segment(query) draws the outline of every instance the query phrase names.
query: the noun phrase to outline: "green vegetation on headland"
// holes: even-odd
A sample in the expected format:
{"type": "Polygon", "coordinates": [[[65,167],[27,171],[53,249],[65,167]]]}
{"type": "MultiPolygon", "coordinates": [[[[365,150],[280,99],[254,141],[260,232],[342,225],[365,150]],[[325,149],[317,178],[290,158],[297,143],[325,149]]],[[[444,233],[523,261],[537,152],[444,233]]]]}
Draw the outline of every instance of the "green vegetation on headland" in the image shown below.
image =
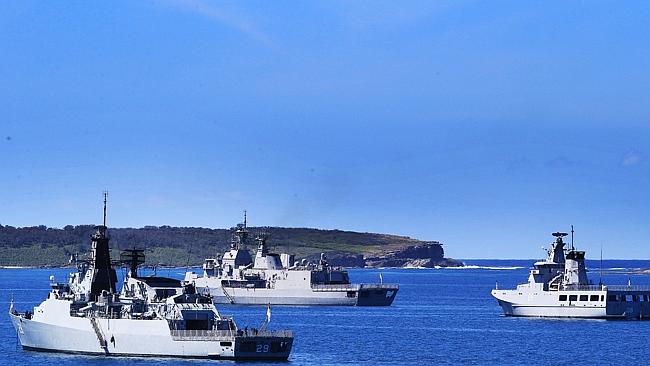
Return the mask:
{"type": "MultiPolygon", "coordinates": [[[[410,247],[429,244],[441,248],[437,252],[442,260],[442,246],[402,236],[334,230],[325,230],[301,228],[264,227],[266,228],[249,228],[251,234],[249,251],[254,251],[254,235],[262,231],[269,234],[268,244],[272,252],[296,254],[296,258],[316,258],[322,252],[328,253],[331,258],[342,258],[346,260],[365,257],[384,258],[391,253],[410,247]]],[[[228,248],[231,241],[231,230],[188,227],[148,226],[143,228],[109,228],[110,242],[113,260],[119,258],[119,250],[131,248],[145,249],[147,265],[187,266],[200,265],[206,257],[214,257],[221,254],[228,248]]],[[[79,254],[81,259],[90,249],[90,238],[94,231],[93,225],[66,226],[61,229],[42,226],[16,228],[11,226],[0,226],[0,266],[68,266],[70,254],[79,254]]]]}

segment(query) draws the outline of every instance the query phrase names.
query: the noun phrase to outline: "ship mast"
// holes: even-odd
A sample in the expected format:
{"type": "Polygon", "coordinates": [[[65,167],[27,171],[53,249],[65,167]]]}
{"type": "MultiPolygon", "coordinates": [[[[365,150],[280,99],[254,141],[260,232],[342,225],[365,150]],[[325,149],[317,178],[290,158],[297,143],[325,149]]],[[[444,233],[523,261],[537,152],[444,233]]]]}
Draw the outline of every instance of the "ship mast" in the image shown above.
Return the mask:
{"type": "Polygon", "coordinates": [[[106,219],[107,201],[107,197],[108,191],[104,191],[103,194],[104,198],[103,205],[103,226],[106,227],[106,219]]]}
{"type": "Polygon", "coordinates": [[[108,192],[104,190],[103,194],[104,198],[103,203],[103,225],[95,227],[95,232],[91,238],[91,263],[93,274],[91,285],[90,300],[94,300],[104,291],[111,293],[116,293],[115,285],[117,278],[116,273],[111,264],[109,245],[110,238],[107,233],[106,221],[107,201],[107,196],[108,192]]]}
{"type": "Polygon", "coordinates": [[[243,223],[238,224],[234,229],[235,229],[234,235],[232,239],[231,245],[231,249],[235,249],[238,250],[245,246],[247,241],[248,236],[247,223],[247,212],[248,211],[244,210],[244,218],[243,223]]]}

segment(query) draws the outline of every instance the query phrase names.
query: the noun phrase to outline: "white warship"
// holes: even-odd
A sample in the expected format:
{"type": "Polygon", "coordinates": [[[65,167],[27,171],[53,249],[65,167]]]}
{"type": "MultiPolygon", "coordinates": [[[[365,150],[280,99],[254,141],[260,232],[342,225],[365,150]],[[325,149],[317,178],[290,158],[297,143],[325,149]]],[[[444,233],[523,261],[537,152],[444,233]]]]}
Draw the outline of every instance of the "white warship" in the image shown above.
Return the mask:
{"type": "Polygon", "coordinates": [[[609,286],[602,283],[595,285],[588,280],[585,264],[585,252],[576,250],[573,244],[573,228],[570,247],[566,250],[563,239],[568,233],[554,232],[555,241],[551,243],[546,260],[537,262],[531,270],[527,283],[518,285],[516,289],[509,290],[495,289],[491,292],[507,316],[577,318],[599,318],[642,319],[650,317],[650,286],[635,286],[631,285],[609,286]]]}
{"type": "Polygon", "coordinates": [[[391,305],[399,289],[399,285],[378,283],[370,284],[351,284],[347,271],[330,267],[323,253],[318,264],[311,264],[304,261],[295,264],[293,255],[269,253],[266,242],[268,236],[264,234],[258,235],[255,239],[258,244],[254,259],[246,249],[248,234],[246,223],[246,215],[244,215],[244,223],[238,224],[234,231],[230,249],[220,258],[209,258],[205,260],[201,277],[196,272],[186,272],[185,282],[195,285],[198,290],[209,292],[215,303],[226,304],[314,305],[385,306],[391,305]]]}
{"type": "Polygon", "coordinates": [[[270,307],[260,329],[239,329],[232,318],[220,315],[210,297],[196,292],[192,286],[183,286],[179,280],[152,276],[138,276],[137,266],[144,262],[143,250],[128,250],[122,253],[121,263],[130,265],[130,271],[124,280],[121,292],[116,292],[117,277],[110,258],[109,239],[105,223],[106,203],[104,198],[104,226],[96,226],[96,232],[92,237],[92,246],[90,260],[77,262],[78,271],[71,274],[68,282],[58,283],[51,277],[51,291],[45,301],[31,311],[17,312],[11,303],[10,317],[23,348],[28,350],[120,356],[140,356],[230,359],[264,359],[287,360],[292,347],[293,336],[291,331],[270,331],[267,326],[270,319],[270,307]]]}

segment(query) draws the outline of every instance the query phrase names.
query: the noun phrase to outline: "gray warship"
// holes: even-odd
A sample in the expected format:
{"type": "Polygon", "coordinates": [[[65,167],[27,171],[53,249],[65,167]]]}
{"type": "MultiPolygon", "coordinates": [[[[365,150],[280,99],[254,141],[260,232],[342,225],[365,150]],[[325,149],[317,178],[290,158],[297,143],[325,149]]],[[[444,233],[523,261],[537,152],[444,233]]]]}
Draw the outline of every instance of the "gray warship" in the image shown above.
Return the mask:
{"type": "Polygon", "coordinates": [[[137,272],[138,265],[144,263],[144,251],[135,249],[123,251],[119,262],[129,266],[130,270],[124,280],[121,292],[116,292],[117,277],[109,251],[109,238],[105,222],[106,200],[104,195],[104,225],[96,227],[89,260],[77,261],[77,272],[71,274],[68,282],[58,283],[51,277],[51,290],[47,298],[31,311],[18,312],[12,302],[8,313],[23,348],[27,350],[89,354],[112,356],[141,356],[228,359],[258,359],[287,360],[293,344],[293,333],[288,330],[271,330],[267,327],[270,320],[270,307],[260,329],[239,329],[232,318],[220,315],[209,296],[195,291],[193,285],[182,285],[180,280],[153,276],[139,276],[137,272]]]}
{"type": "Polygon", "coordinates": [[[571,229],[572,239],[569,247],[565,248],[566,244],[563,239],[569,233],[557,232],[552,234],[555,238],[547,252],[547,259],[536,262],[530,272],[527,283],[520,284],[514,289],[503,289],[495,288],[492,293],[506,316],[534,317],[582,318],[625,319],[647,319],[650,315],[650,286],[616,285],[594,284],[588,280],[585,262],[585,252],[576,250],[573,241],[573,228],[571,229]]]}
{"type": "Polygon", "coordinates": [[[326,256],[322,254],[319,262],[315,264],[304,261],[296,263],[293,255],[270,253],[267,246],[268,235],[263,233],[254,237],[258,247],[253,258],[246,248],[249,234],[244,213],[244,222],[235,227],[230,249],[220,258],[209,258],[204,261],[202,275],[192,272],[187,272],[184,281],[193,284],[197,289],[211,295],[215,303],[224,304],[319,305],[386,306],[391,305],[399,289],[398,284],[371,283],[351,284],[348,272],[328,265],[326,256]]]}

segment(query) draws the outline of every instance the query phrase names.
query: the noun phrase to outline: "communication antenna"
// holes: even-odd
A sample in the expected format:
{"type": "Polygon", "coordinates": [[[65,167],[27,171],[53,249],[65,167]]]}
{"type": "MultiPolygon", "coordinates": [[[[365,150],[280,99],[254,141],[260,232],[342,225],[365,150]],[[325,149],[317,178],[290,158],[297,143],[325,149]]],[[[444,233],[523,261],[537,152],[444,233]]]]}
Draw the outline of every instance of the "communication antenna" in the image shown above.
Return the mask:
{"type": "Polygon", "coordinates": [[[603,250],[602,245],[601,243],[600,254],[600,274],[599,285],[602,286],[603,267],[603,250]]]}
{"type": "Polygon", "coordinates": [[[245,229],[247,226],[247,210],[244,210],[244,218],[243,225],[245,229]]]}
{"type": "Polygon", "coordinates": [[[571,227],[571,250],[572,250],[576,249],[574,247],[574,228],[572,224],[571,227]]]}
{"type": "Polygon", "coordinates": [[[107,198],[108,192],[109,191],[105,190],[103,192],[104,199],[103,214],[103,226],[106,226],[106,218],[107,202],[107,198]]]}

